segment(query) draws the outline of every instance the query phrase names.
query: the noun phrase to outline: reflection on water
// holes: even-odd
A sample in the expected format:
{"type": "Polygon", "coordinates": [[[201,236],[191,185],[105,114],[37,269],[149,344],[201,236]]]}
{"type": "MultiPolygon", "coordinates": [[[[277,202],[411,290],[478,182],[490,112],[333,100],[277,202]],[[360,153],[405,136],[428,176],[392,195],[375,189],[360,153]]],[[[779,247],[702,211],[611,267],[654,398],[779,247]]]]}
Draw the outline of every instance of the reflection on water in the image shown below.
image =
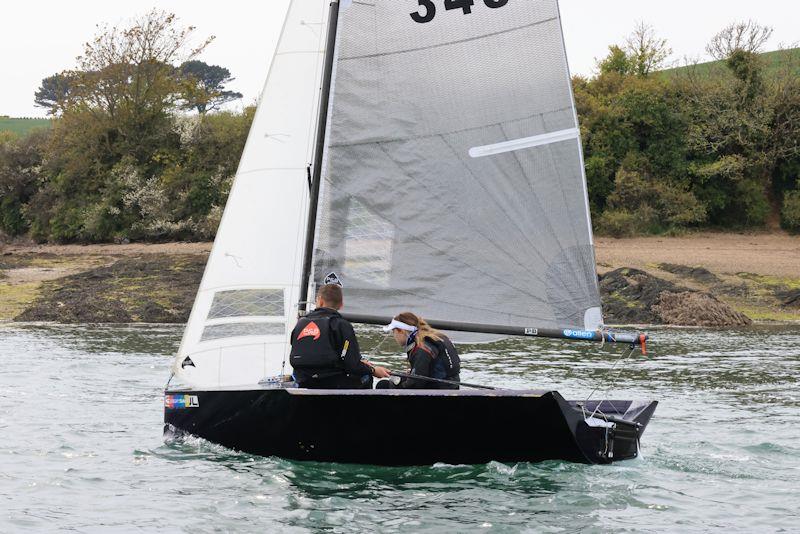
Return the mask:
{"type": "MultiPolygon", "coordinates": [[[[598,386],[596,397],[655,399],[662,403],[644,437],[644,458],[611,466],[586,466],[555,462],[532,464],[393,468],[293,462],[241,454],[192,437],[164,445],[161,434],[161,392],[182,330],[175,327],[0,326],[0,469],[1,533],[21,530],[249,532],[476,531],[480,532],[729,531],[795,531],[800,447],[800,328],[757,328],[731,331],[655,330],[648,357],[637,356],[615,367],[621,348],[513,339],[464,348],[463,380],[508,387],[556,389],[568,397],[581,399],[598,386]]],[[[382,335],[364,331],[361,345],[374,359],[401,366],[402,358],[382,335]]]]}

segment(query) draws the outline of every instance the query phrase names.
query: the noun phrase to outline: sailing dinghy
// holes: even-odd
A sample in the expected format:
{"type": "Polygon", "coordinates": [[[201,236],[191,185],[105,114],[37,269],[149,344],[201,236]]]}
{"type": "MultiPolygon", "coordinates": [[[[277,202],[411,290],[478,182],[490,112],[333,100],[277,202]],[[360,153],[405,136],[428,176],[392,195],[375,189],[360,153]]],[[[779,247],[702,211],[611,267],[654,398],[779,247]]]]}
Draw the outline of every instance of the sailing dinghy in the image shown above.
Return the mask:
{"type": "Polygon", "coordinates": [[[165,394],[165,433],[189,433],[243,452],[304,460],[392,465],[461,464],[555,460],[602,464],[637,457],[640,439],[656,407],[656,402],[610,401],[568,401],[555,391],[470,390],[311,390],[295,387],[288,362],[290,332],[328,272],[344,282],[346,318],[362,324],[385,324],[400,311],[413,310],[437,328],[457,333],[644,344],[645,336],[611,333],[603,328],[582,153],[557,0],[293,0],[290,6],[236,177],[165,394]],[[432,417],[413,426],[399,424],[408,413],[432,413],[432,417]]]}

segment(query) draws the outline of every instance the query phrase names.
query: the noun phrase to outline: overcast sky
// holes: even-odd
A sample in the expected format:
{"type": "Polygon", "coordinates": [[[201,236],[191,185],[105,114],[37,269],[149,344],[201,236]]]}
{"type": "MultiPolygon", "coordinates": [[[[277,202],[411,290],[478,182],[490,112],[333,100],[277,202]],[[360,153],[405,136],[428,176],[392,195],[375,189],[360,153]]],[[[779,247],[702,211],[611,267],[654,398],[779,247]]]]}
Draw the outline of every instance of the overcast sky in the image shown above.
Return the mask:
{"type": "MultiPolygon", "coordinates": [[[[42,78],[73,66],[84,42],[93,36],[98,23],[120,23],[156,7],[175,12],[184,24],[197,26],[199,36],[216,35],[216,40],[200,58],[207,62],[228,67],[237,79],[230,88],[243,92],[246,102],[254,102],[261,89],[289,0],[228,0],[223,2],[202,0],[41,0],[35,1],[7,0],[2,7],[3,20],[0,32],[0,115],[23,116],[44,116],[43,110],[33,105],[33,96],[42,78]]],[[[751,19],[776,29],[769,49],[800,42],[800,3],[795,0],[593,0],[560,0],[568,55],[573,73],[592,74],[596,58],[605,55],[608,45],[623,41],[639,20],[654,25],[659,35],[667,39],[674,51],[672,61],[682,62],[684,57],[704,59],[704,46],[718,30],[733,21],[751,19]]],[[[408,2],[411,7],[417,6],[415,0],[390,0],[408,2]]],[[[510,0],[517,2],[531,2],[537,0],[510,0]]]]}

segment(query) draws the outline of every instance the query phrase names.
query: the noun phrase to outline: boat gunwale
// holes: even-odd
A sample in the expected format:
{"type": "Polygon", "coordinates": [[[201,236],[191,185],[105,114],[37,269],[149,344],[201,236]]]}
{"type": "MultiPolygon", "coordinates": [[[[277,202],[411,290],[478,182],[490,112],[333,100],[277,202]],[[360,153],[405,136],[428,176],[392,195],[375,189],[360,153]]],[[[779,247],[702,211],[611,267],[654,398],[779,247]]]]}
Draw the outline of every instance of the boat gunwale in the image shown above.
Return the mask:
{"type": "Polygon", "coordinates": [[[169,388],[164,391],[164,395],[223,392],[251,392],[284,391],[293,396],[367,396],[428,397],[513,397],[538,398],[550,393],[559,394],[552,390],[514,390],[510,389],[476,390],[463,389],[459,390],[428,389],[315,389],[288,387],[278,387],[268,385],[228,386],[212,388],[169,388]]]}

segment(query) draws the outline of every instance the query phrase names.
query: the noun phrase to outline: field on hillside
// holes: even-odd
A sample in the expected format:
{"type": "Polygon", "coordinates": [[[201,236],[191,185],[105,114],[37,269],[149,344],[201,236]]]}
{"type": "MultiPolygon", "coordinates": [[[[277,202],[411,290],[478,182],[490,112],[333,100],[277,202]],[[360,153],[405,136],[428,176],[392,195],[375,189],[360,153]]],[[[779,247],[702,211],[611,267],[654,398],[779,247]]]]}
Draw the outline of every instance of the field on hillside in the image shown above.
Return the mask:
{"type": "MultiPolygon", "coordinates": [[[[793,48],[791,49],[781,50],[760,54],[765,64],[768,75],[777,74],[787,69],[796,75],[800,76],[800,48],[793,48]]],[[[708,76],[713,76],[726,74],[729,72],[723,61],[713,61],[711,62],[702,63],[669,69],[662,71],[663,75],[670,77],[688,73],[694,68],[697,75],[708,76]]]]}
{"type": "Polygon", "coordinates": [[[6,116],[0,116],[0,132],[6,131],[10,131],[17,135],[22,136],[27,134],[34,130],[48,127],[52,124],[50,119],[32,118],[13,118],[6,116]]]}

